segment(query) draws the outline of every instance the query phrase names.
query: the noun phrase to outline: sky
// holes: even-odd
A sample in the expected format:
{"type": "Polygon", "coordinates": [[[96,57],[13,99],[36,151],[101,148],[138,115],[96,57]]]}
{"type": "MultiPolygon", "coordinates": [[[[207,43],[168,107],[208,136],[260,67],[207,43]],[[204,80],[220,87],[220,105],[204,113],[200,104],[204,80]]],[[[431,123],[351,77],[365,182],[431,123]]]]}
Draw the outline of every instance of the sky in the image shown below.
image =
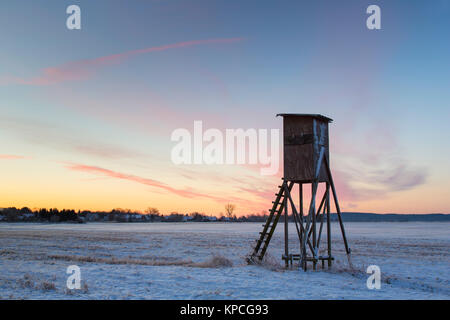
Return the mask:
{"type": "Polygon", "coordinates": [[[330,161],[342,211],[390,213],[450,213],[450,152],[448,147],[450,103],[450,0],[418,1],[253,1],[143,0],[139,1],[99,0],[94,1],[58,0],[8,1],[0,3],[0,195],[0,207],[63,208],[102,210],[125,207],[136,211],[155,206],[163,213],[196,211],[214,215],[222,214],[226,203],[235,203],[237,216],[269,210],[282,174],[263,176],[255,165],[175,165],[171,160],[171,133],[180,127],[193,131],[194,120],[202,120],[204,128],[282,129],[282,120],[275,117],[277,113],[307,113],[324,114],[334,120],[330,127],[330,161]],[[381,10],[381,30],[369,30],[366,26],[367,6],[377,4],[381,10]],[[66,8],[74,3],[81,8],[81,30],[68,30],[66,8]]]}

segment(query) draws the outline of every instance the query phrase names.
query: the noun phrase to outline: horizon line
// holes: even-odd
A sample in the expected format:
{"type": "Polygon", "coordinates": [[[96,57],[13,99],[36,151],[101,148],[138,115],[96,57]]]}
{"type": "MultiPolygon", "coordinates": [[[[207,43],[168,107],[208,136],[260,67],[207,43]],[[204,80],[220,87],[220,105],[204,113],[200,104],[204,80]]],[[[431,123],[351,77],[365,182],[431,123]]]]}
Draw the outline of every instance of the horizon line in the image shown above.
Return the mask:
{"type": "MultiPolygon", "coordinates": [[[[119,207],[106,210],[77,209],[63,208],[52,207],[50,208],[41,208],[35,207],[31,208],[27,206],[20,207],[10,206],[8,207],[0,207],[0,211],[7,209],[14,208],[18,210],[25,208],[27,208],[32,211],[37,211],[43,209],[49,210],[56,209],[59,211],[66,210],[72,210],[76,212],[81,212],[88,211],[93,213],[102,212],[106,213],[110,213],[115,210],[119,210],[130,211],[130,213],[135,213],[143,215],[147,215],[151,213],[145,213],[144,210],[137,210],[119,207]]],[[[341,211],[341,213],[371,214],[380,215],[450,215],[450,212],[446,213],[442,212],[416,213],[407,213],[389,212],[385,213],[379,212],[350,211],[341,211]]],[[[207,216],[215,216],[217,217],[226,216],[226,214],[209,214],[202,212],[194,211],[185,213],[173,211],[169,213],[163,213],[159,212],[158,214],[163,216],[167,215],[176,214],[188,215],[192,213],[196,213],[207,216]]],[[[270,213],[261,214],[261,213],[249,213],[245,214],[235,215],[237,217],[247,216],[251,215],[262,216],[269,215],[270,213]]],[[[336,214],[336,212],[330,212],[330,214],[336,214]]]]}

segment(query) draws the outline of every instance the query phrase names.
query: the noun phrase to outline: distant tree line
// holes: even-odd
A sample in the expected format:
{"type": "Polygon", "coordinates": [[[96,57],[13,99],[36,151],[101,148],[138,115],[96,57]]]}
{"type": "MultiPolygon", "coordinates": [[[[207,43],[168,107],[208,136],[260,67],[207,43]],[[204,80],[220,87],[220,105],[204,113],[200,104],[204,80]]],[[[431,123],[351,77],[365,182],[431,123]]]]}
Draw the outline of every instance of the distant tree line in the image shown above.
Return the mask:
{"type": "MultiPolygon", "coordinates": [[[[0,208],[0,222],[72,222],[76,223],[93,222],[265,222],[268,216],[266,211],[258,214],[250,214],[239,217],[233,214],[235,206],[228,204],[225,207],[225,215],[220,212],[219,217],[207,215],[199,212],[185,213],[172,212],[169,214],[162,215],[157,208],[149,207],[143,212],[126,209],[117,208],[110,211],[84,211],[49,209],[44,208],[31,210],[27,207],[19,208],[12,207],[8,208],[0,208]]],[[[419,221],[450,221],[450,214],[381,214],[348,212],[342,214],[344,221],[361,222],[396,222],[419,221]]],[[[337,221],[337,214],[331,213],[331,221],[337,221]]],[[[284,222],[284,214],[279,217],[279,222],[284,222]]],[[[293,222],[293,216],[289,214],[288,221],[293,222]]]]}
{"type": "Polygon", "coordinates": [[[51,209],[41,208],[32,210],[27,207],[20,208],[10,207],[8,208],[0,208],[0,222],[72,222],[76,223],[93,222],[264,222],[268,216],[264,213],[256,214],[250,214],[245,216],[237,217],[233,215],[234,207],[231,211],[229,206],[226,215],[220,214],[220,217],[210,216],[200,212],[184,213],[172,212],[169,214],[161,214],[157,208],[150,207],[143,212],[127,209],[117,208],[110,211],[94,211],[84,210],[84,211],[68,209],[59,210],[55,208],[51,209]]]}

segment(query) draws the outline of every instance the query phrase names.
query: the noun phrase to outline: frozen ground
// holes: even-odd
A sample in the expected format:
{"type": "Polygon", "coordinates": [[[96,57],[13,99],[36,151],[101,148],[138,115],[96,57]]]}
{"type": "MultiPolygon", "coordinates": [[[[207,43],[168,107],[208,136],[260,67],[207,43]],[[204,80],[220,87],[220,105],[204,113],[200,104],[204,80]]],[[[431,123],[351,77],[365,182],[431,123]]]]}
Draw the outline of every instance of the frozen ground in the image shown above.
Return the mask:
{"type": "MultiPolygon", "coordinates": [[[[343,250],[343,246],[337,225],[332,225],[336,262],[331,271],[323,270],[303,272],[296,269],[286,271],[281,267],[282,241],[281,225],[269,247],[269,260],[262,266],[248,266],[244,260],[262,227],[260,223],[140,223],[40,224],[28,223],[0,224],[0,299],[7,299],[450,299],[450,223],[406,223],[346,223],[346,229],[352,251],[355,271],[349,271],[343,250]],[[379,265],[382,273],[381,290],[367,290],[365,268],[372,264],[379,265]],[[81,268],[82,290],[66,290],[66,267],[75,264],[81,268]],[[219,255],[226,259],[212,259],[219,255]]],[[[297,247],[293,232],[291,238],[292,247],[297,247]]]]}

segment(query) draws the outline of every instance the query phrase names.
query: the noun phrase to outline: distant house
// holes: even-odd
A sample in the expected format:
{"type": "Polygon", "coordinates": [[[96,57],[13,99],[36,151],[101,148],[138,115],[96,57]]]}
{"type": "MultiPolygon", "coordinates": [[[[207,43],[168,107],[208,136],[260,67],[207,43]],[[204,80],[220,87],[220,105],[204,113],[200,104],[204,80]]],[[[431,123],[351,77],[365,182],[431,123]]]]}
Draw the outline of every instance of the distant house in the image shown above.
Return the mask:
{"type": "Polygon", "coordinates": [[[174,213],[170,214],[170,215],[166,217],[166,221],[171,222],[182,222],[184,218],[184,215],[176,213],[174,213]]]}
{"type": "Polygon", "coordinates": [[[133,215],[128,214],[124,214],[120,216],[119,215],[118,221],[125,222],[130,222],[131,220],[131,216],[133,215]]]}
{"type": "Polygon", "coordinates": [[[209,216],[204,218],[208,221],[209,221],[213,222],[218,220],[217,217],[213,216],[209,216]]]}
{"type": "Polygon", "coordinates": [[[22,214],[23,219],[25,220],[29,220],[33,218],[34,218],[34,214],[32,213],[24,213],[26,214],[22,214]]]}
{"type": "Polygon", "coordinates": [[[193,219],[193,217],[188,215],[184,215],[182,221],[185,222],[192,221],[193,219]]]}
{"type": "Polygon", "coordinates": [[[150,216],[150,221],[155,222],[160,222],[164,220],[164,217],[159,215],[152,214],[148,215],[150,216]]]}
{"type": "Polygon", "coordinates": [[[86,221],[97,221],[99,219],[99,215],[96,213],[92,213],[90,212],[86,214],[86,221]]]}
{"type": "Polygon", "coordinates": [[[135,221],[135,222],[139,221],[143,221],[143,216],[139,214],[131,214],[128,216],[130,216],[128,221],[135,221]]]}
{"type": "Polygon", "coordinates": [[[0,221],[6,221],[6,215],[5,217],[3,210],[4,212],[4,208],[0,208],[0,221]]]}

